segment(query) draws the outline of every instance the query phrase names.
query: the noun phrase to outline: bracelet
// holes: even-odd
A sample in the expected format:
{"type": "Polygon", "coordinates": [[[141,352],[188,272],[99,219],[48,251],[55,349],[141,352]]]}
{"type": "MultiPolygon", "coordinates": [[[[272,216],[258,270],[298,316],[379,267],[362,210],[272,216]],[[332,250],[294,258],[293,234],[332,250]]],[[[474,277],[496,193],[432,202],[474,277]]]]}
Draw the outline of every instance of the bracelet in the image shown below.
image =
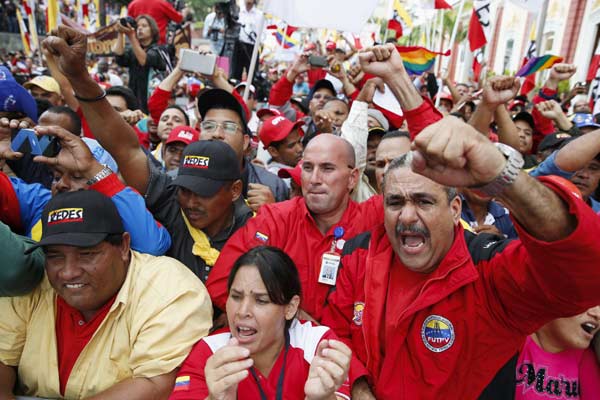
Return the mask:
{"type": "Polygon", "coordinates": [[[74,92],[74,96],[78,101],[85,102],[95,102],[101,100],[105,98],[107,94],[105,90],[103,88],[102,90],[102,94],[94,98],[85,98],[81,97],[75,93],[74,92]]]}
{"type": "Polygon", "coordinates": [[[87,185],[90,186],[106,178],[112,174],[113,172],[108,166],[104,165],[103,169],[96,174],[96,175],[86,182],[87,185]]]}

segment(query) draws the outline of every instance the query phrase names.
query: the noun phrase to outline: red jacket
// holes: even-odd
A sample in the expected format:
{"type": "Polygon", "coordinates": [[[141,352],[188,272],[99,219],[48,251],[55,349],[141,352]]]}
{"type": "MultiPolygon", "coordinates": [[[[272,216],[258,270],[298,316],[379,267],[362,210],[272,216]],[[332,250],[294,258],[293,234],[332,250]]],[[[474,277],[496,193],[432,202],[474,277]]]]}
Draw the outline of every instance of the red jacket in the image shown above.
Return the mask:
{"type": "Polygon", "coordinates": [[[456,228],[453,245],[440,265],[417,290],[417,299],[403,310],[395,309],[394,299],[409,290],[400,280],[389,279],[395,268],[404,268],[395,256],[382,226],[373,230],[369,239],[362,235],[346,244],[345,252],[350,251],[342,260],[343,265],[335,290],[330,296],[321,322],[333,329],[339,337],[350,343],[354,353],[367,367],[378,399],[475,399],[499,370],[519,349],[526,336],[550,320],[578,314],[600,302],[600,271],[597,267],[600,254],[597,238],[600,234],[600,221],[586,204],[552,183],[545,182],[569,204],[570,211],[578,218],[578,227],[568,238],[551,243],[542,242],[532,237],[515,222],[520,237],[520,241],[476,243],[480,236],[467,244],[461,227],[456,228]]]}
{"type": "MultiPolygon", "coordinates": [[[[255,246],[270,245],[282,249],[293,259],[298,269],[302,286],[302,308],[318,321],[321,317],[322,309],[331,286],[318,282],[322,254],[330,251],[334,237],[333,232],[335,227],[340,226],[345,229],[342,239],[346,240],[372,228],[383,219],[383,204],[380,196],[374,196],[369,200],[359,204],[350,200],[347,209],[339,223],[335,225],[324,236],[318,229],[302,198],[298,197],[288,201],[268,205],[261,207],[256,217],[251,219],[228,240],[210,274],[206,284],[213,302],[218,307],[224,311],[227,297],[227,279],[233,263],[244,253],[255,246]]],[[[341,254],[341,246],[334,251],[341,254]]]]}

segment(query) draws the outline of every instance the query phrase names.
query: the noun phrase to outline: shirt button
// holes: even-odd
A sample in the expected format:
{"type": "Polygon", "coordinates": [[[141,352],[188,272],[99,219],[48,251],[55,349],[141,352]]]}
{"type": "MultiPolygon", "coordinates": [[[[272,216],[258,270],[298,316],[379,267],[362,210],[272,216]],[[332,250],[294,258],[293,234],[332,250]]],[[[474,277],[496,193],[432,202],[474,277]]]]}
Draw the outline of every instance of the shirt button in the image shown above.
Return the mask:
{"type": "Polygon", "coordinates": [[[79,320],[78,322],[79,326],[83,326],[84,325],[84,321],[83,320],[79,320]]]}

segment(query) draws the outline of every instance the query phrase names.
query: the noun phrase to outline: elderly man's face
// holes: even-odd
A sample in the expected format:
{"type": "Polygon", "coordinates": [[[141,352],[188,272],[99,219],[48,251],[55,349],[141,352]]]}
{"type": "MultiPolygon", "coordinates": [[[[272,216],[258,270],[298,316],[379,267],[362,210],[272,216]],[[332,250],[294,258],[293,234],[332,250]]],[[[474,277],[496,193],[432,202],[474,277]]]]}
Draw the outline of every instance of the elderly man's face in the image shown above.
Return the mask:
{"type": "Polygon", "coordinates": [[[399,168],[390,171],[385,180],[384,189],[384,224],[387,235],[397,256],[405,267],[414,272],[429,273],[435,270],[448,252],[454,240],[454,229],[460,218],[461,206],[460,198],[456,196],[449,201],[445,188],[433,181],[415,173],[409,168],[399,168]]]}
{"type": "Polygon", "coordinates": [[[583,168],[578,171],[571,177],[571,181],[579,188],[584,199],[587,200],[593,193],[600,184],[600,161],[596,160],[592,160],[587,166],[583,168]]]}
{"type": "Polygon", "coordinates": [[[128,233],[123,233],[123,242],[119,245],[113,245],[105,241],[95,246],[89,248],[60,245],[50,245],[45,248],[46,260],[46,272],[50,283],[59,296],[68,304],[82,313],[87,322],[114,296],[118,293],[126,277],[128,266],[130,250],[130,241],[128,233]]]}
{"type": "Polygon", "coordinates": [[[326,88],[321,88],[316,91],[313,96],[309,103],[309,110],[312,117],[318,111],[322,109],[326,102],[333,98],[334,98],[334,94],[330,90],[326,88]]]}

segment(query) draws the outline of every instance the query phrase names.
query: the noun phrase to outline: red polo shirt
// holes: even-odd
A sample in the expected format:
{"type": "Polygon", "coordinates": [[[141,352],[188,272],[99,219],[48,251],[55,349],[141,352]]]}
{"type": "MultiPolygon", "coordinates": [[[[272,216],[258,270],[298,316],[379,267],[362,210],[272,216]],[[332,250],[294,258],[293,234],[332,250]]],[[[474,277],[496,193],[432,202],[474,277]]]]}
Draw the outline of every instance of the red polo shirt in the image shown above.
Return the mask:
{"type": "Polygon", "coordinates": [[[115,300],[116,295],[98,311],[90,321],[86,322],[82,314],[77,310],[69,305],[59,296],[57,296],[56,330],[59,376],[60,384],[60,392],[64,395],[67,382],[73,367],[80,354],[91,339],[97,329],[105,318],[115,300]]]}
{"type": "MultiPolygon", "coordinates": [[[[340,221],[332,227],[325,235],[320,232],[305,203],[304,198],[298,197],[288,201],[268,205],[261,207],[257,216],[250,220],[229,239],[208,278],[207,288],[215,305],[224,310],[227,297],[227,281],[232,265],[239,256],[256,246],[267,245],[278,247],[287,253],[294,261],[298,270],[302,287],[302,301],[301,308],[318,321],[321,317],[322,311],[328,294],[332,286],[318,282],[318,277],[321,267],[321,259],[323,254],[330,251],[334,237],[334,228],[341,227],[345,230],[341,240],[345,241],[383,222],[383,204],[381,196],[375,196],[361,204],[350,200],[347,208],[340,221]]],[[[334,250],[338,255],[342,253],[343,242],[339,241],[334,250]]]]}

